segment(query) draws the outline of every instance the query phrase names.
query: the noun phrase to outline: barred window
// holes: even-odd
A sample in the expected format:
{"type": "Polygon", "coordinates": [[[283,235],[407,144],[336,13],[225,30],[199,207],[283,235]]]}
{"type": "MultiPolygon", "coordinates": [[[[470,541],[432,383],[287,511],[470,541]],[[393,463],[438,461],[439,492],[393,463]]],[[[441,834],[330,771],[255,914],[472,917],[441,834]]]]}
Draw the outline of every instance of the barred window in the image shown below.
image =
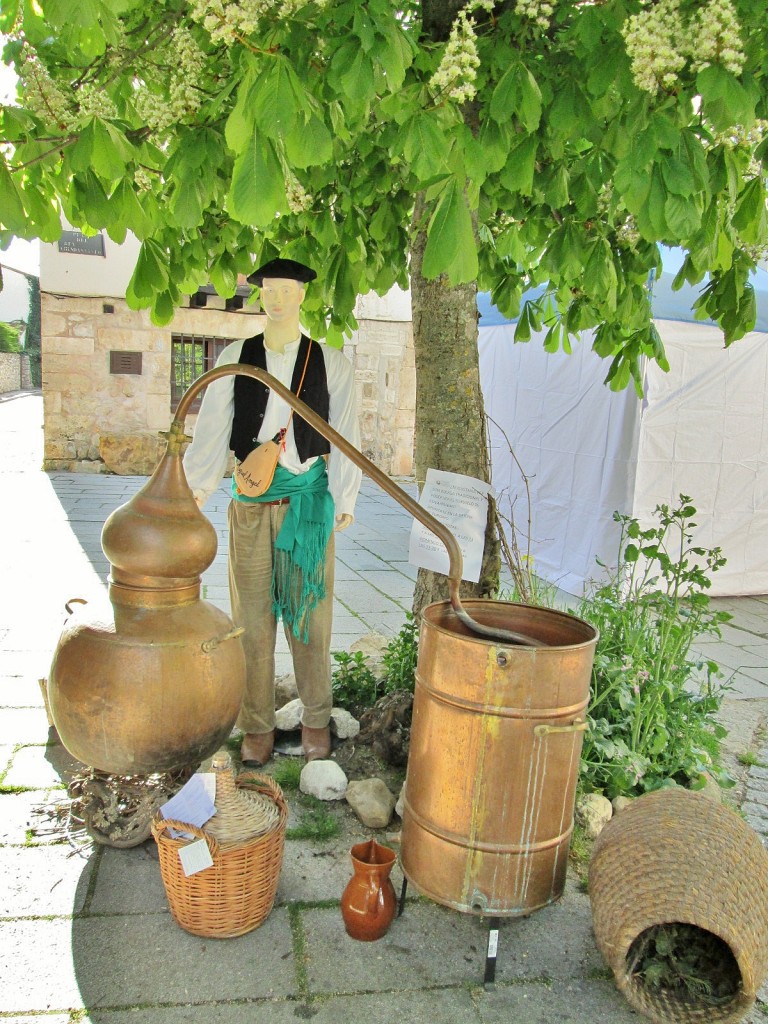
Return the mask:
{"type": "MultiPolygon", "coordinates": [[[[172,334],[171,399],[172,410],[176,409],[181,398],[190,385],[204,372],[214,367],[217,359],[224,348],[232,339],[182,334],[172,334]]],[[[189,411],[194,412],[199,409],[202,397],[200,393],[192,404],[189,411]]]]}

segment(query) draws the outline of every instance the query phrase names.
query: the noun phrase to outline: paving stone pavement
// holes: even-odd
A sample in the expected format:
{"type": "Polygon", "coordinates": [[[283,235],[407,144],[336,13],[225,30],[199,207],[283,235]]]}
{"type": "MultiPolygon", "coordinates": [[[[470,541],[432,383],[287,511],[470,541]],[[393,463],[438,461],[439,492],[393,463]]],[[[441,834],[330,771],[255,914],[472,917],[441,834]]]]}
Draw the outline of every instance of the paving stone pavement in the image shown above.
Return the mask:
{"type": "MultiPolygon", "coordinates": [[[[42,397],[34,392],[0,396],[0,468],[4,481],[0,603],[0,913],[0,1021],[4,1024],[240,1024],[284,1024],[310,1018],[319,1023],[382,1024],[401,1019],[432,1024],[629,1024],[643,1020],[619,994],[594,942],[588,896],[571,876],[560,902],[522,919],[501,922],[495,987],[483,986],[488,921],[434,904],[410,890],[403,914],[379,942],[359,943],[345,935],[338,902],[351,873],[348,846],[288,841],[274,910],[261,927],[235,940],[200,939],[185,932],[170,917],[153,841],[123,851],[93,843],[82,831],[66,828],[66,782],[73,763],[49,726],[38,680],[46,676],[71,597],[94,598],[104,591],[107,566],[99,541],[103,520],[141,487],[145,478],[40,472],[42,397]]],[[[343,650],[367,632],[397,633],[410,606],[415,570],[407,563],[411,518],[388,496],[365,483],[353,527],[339,536],[333,648],[343,650]]],[[[742,812],[768,843],[768,738],[758,730],[768,705],[768,597],[717,600],[735,615],[725,640],[711,653],[733,672],[726,712],[733,753],[750,762],[744,778],[742,812]]],[[[226,492],[224,486],[205,510],[219,533],[219,554],[204,578],[205,598],[227,610],[225,531],[226,492]]],[[[746,1024],[764,1024],[768,1018],[768,990],[764,989],[746,1024]]],[[[287,646],[279,651],[279,667],[288,670],[287,646]]],[[[403,878],[397,865],[392,876],[397,890],[403,878]]]]}

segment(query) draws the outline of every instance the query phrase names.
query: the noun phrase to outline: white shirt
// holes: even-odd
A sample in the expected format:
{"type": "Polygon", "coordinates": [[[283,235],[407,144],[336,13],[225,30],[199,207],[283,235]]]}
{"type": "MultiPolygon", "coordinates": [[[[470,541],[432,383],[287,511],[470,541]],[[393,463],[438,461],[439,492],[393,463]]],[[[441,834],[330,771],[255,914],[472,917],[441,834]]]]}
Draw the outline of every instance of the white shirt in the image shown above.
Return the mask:
{"type": "MultiPolygon", "coordinates": [[[[193,439],[183,458],[186,477],[197,500],[203,504],[219,486],[227,467],[234,410],[234,383],[236,375],[232,374],[214,381],[206,387],[195,427],[193,439]]],[[[330,401],[329,424],[359,450],[361,441],[356,408],[354,376],[351,364],[342,351],[318,342],[324,357],[330,401]]],[[[362,470],[332,445],[328,465],[329,490],[334,500],[336,513],[352,515],[362,478],[362,470]]],[[[285,427],[292,407],[274,392],[270,391],[258,439],[259,443],[268,440],[285,427]]],[[[281,353],[265,347],[267,371],[289,389],[300,342],[298,338],[281,353]]],[[[280,464],[293,473],[305,472],[318,457],[301,462],[295,443],[292,419],[279,460],[280,464]]],[[[225,347],[217,361],[216,366],[238,363],[244,341],[238,340],[225,347]]]]}

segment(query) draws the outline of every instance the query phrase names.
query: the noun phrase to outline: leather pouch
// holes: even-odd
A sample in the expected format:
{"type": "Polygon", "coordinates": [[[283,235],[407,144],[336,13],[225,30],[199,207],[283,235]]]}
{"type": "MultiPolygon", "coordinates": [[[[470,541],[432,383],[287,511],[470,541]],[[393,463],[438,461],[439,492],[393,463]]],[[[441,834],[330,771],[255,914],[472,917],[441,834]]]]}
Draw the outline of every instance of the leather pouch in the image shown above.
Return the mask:
{"type": "Polygon", "coordinates": [[[271,486],[281,449],[281,439],[279,434],[274,438],[259,445],[237,466],[234,472],[235,484],[238,493],[250,497],[259,497],[271,486]]]}

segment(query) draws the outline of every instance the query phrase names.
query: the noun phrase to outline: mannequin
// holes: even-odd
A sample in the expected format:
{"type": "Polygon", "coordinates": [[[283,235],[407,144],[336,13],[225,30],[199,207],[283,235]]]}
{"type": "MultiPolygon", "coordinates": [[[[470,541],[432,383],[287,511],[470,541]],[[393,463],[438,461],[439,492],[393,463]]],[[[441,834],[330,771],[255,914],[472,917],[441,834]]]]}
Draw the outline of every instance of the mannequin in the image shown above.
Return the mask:
{"type": "MultiPolygon", "coordinates": [[[[332,748],[329,725],[331,705],[330,653],[335,549],[333,534],[351,525],[362,472],[296,415],[289,420],[289,405],[253,379],[240,375],[221,378],[207,387],[192,440],[183,460],[188,480],[201,507],[221,481],[231,448],[241,462],[251,449],[288,426],[272,486],[256,499],[233,492],[228,511],[230,596],[234,623],[242,626],[247,672],[246,693],[236,725],[242,730],[241,757],[244,765],[262,766],[272,755],[274,740],[274,657],[277,622],[281,619],[291,652],[299,695],[303,703],[302,744],[307,761],[328,757],[332,748]]],[[[266,320],[263,334],[227,345],[216,364],[243,362],[261,366],[296,393],[304,374],[299,396],[357,448],[361,447],[352,367],[342,352],[308,339],[301,331],[300,313],[307,286],[317,275],[311,268],[292,260],[275,259],[247,278],[259,287],[266,320]]]]}

